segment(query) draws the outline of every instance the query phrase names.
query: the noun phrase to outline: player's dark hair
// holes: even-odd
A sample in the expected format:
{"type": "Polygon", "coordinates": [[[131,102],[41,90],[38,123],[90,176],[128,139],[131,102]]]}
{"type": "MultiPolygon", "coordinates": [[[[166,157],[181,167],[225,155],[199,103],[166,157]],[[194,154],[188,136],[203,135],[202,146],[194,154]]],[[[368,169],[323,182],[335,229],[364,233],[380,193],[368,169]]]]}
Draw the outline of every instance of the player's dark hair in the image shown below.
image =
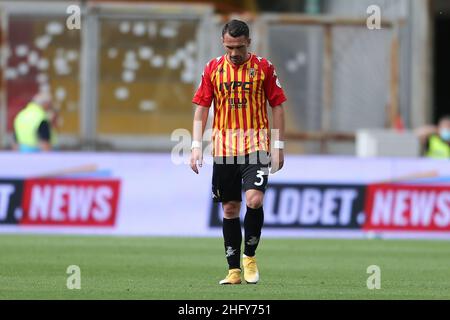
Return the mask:
{"type": "Polygon", "coordinates": [[[234,19],[225,24],[222,30],[222,37],[227,33],[234,38],[239,37],[243,35],[249,38],[249,29],[248,25],[244,22],[239,20],[234,19]]]}

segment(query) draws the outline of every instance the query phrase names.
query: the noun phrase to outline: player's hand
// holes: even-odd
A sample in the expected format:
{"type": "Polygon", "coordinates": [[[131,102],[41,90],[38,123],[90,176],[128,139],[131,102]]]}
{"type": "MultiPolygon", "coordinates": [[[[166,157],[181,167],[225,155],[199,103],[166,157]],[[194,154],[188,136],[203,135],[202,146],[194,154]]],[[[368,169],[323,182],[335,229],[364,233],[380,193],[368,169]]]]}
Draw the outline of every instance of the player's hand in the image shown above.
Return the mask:
{"type": "Polygon", "coordinates": [[[273,149],[271,155],[271,168],[270,173],[274,174],[275,173],[280,170],[281,170],[284,164],[284,154],[283,149],[273,149]]]}
{"type": "Polygon", "coordinates": [[[190,165],[192,170],[197,174],[199,173],[199,172],[198,167],[202,167],[203,161],[202,154],[202,150],[199,148],[193,148],[191,152],[190,165]]]}

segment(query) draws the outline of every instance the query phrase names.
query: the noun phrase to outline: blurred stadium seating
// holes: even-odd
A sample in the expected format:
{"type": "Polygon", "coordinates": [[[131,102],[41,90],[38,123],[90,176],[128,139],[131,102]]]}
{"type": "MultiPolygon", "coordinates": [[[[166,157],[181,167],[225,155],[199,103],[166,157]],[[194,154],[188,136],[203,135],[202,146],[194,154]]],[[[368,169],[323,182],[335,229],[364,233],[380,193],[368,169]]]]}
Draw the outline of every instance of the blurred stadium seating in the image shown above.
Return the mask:
{"type": "Polygon", "coordinates": [[[253,41],[252,50],[271,59],[276,66],[289,100],[287,104],[287,127],[290,153],[355,154],[355,132],[360,129],[394,129],[399,121],[409,129],[430,122],[434,113],[431,104],[432,86],[418,87],[418,78],[423,80],[431,66],[424,63],[431,52],[426,39],[416,38],[417,21],[423,24],[423,32],[427,32],[427,22],[416,14],[424,5],[406,1],[376,1],[382,12],[382,30],[368,30],[366,25],[368,1],[279,1],[276,5],[263,0],[234,1],[230,0],[180,3],[145,1],[130,3],[121,1],[45,2],[1,1],[2,27],[2,68],[0,137],[2,146],[7,149],[11,141],[12,119],[39,88],[51,90],[61,117],[60,136],[60,149],[157,150],[169,151],[174,144],[169,135],[177,128],[191,129],[192,105],[190,101],[205,62],[223,52],[220,41],[220,30],[224,22],[232,16],[240,16],[250,23],[253,41]],[[65,10],[69,4],[78,4],[82,12],[82,30],[69,30],[65,24],[68,15],[65,10]],[[413,54],[411,46],[423,48],[413,54]]]}

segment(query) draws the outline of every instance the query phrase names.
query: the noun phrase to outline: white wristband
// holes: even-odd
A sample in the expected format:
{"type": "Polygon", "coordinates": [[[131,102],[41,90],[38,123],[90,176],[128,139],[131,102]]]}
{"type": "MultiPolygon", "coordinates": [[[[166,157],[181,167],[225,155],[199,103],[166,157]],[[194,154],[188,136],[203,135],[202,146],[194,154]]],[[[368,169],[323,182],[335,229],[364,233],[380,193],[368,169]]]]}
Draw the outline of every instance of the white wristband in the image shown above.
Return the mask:
{"type": "Polygon", "coordinates": [[[193,142],[192,140],[191,150],[195,148],[197,148],[201,149],[202,147],[202,143],[199,141],[194,140],[193,142]]]}
{"type": "Polygon", "coordinates": [[[273,148],[276,149],[284,149],[284,141],[281,141],[278,140],[274,141],[274,143],[273,148]]]}

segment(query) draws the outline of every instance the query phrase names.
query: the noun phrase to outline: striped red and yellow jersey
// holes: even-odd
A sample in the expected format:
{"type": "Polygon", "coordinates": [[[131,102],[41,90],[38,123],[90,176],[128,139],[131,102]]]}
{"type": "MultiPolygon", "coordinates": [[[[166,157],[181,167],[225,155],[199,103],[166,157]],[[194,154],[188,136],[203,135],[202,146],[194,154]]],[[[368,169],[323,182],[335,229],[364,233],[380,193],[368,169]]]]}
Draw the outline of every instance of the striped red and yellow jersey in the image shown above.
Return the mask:
{"type": "Polygon", "coordinates": [[[286,98],[273,65],[266,59],[250,54],[250,58],[244,64],[236,65],[229,61],[226,55],[211,60],[207,64],[203,72],[201,81],[192,101],[197,105],[209,108],[214,100],[214,116],[212,130],[213,156],[232,156],[243,155],[260,150],[270,151],[269,124],[266,105],[267,100],[272,108],[285,102],[286,98]]]}

